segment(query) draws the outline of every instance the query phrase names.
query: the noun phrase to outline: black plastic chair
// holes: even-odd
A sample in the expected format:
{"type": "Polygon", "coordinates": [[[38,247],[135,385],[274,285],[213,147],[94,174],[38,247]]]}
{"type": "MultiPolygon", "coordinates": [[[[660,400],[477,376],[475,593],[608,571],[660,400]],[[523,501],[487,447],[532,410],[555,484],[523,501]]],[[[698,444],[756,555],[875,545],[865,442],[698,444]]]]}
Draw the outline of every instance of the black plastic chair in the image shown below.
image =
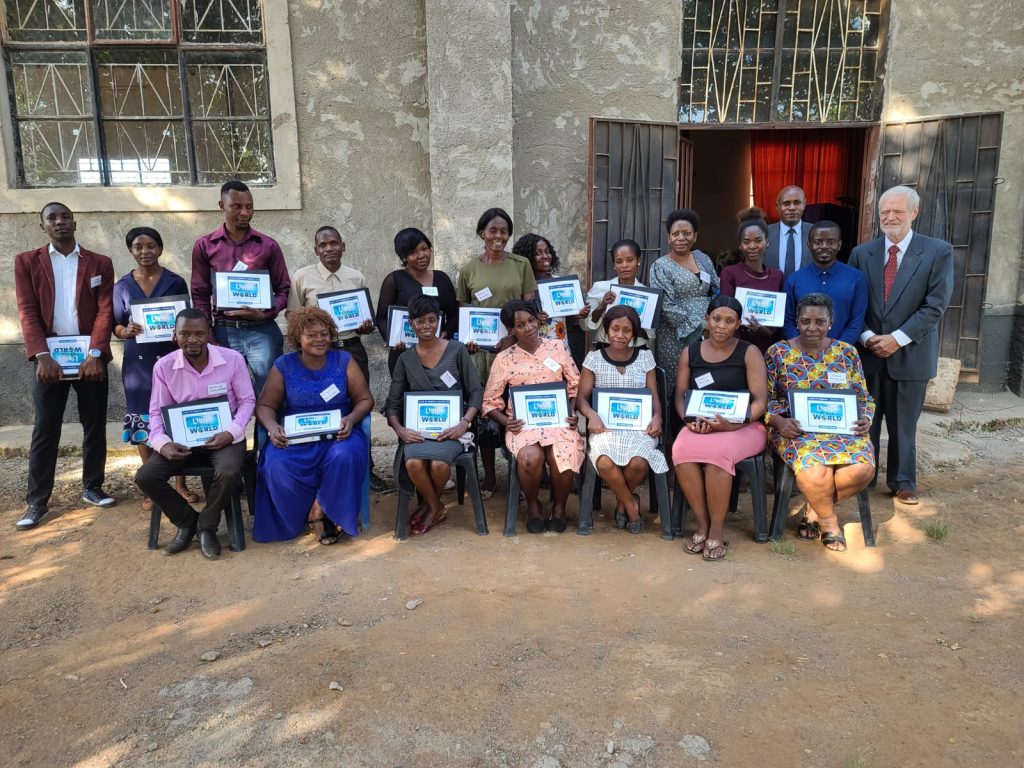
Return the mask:
{"type": "MultiPolygon", "coordinates": [[[[752,508],[755,527],[755,542],[764,543],[769,540],[769,532],[766,491],[766,470],[763,453],[738,461],[736,467],[738,473],[742,473],[747,479],[751,494],[752,508]]],[[[672,509],[672,534],[682,537],[689,508],[682,489],[676,478],[672,509]]],[[[734,476],[728,513],[733,514],[737,511],[739,486],[738,478],[734,476]]]]}
{"type": "MultiPolygon", "coordinates": [[[[460,506],[464,503],[465,493],[468,488],[474,512],[477,534],[483,536],[489,533],[477,471],[477,450],[474,445],[470,450],[462,452],[456,459],[454,467],[456,472],[457,496],[460,506]]],[[[394,473],[398,494],[394,537],[398,540],[407,539],[410,533],[410,513],[409,508],[411,500],[417,493],[406,469],[404,457],[404,446],[400,445],[396,451],[394,473]]]]}
{"type": "MultiPolygon", "coordinates": [[[[776,480],[775,495],[771,525],[771,538],[776,541],[782,538],[785,521],[788,516],[795,476],[788,464],[773,451],[772,455],[774,472],[776,480]]],[[[870,506],[869,488],[864,488],[857,496],[859,515],[865,547],[875,547],[875,541],[870,506]]]]}
{"type": "MultiPolygon", "coordinates": [[[[229,550],[236,552],[243,551],[246,547],[245,532],[241,508],[241,497],[242,489],[240,484],[232,494],[229,503],[224,509],[229,537],[229,550]]],[[[214,477],[214,469],[211,464],[190,467],[180,474],[186,477],[200,477],[204,490],[204,495],[208,495],[209,489],[214,477]]],[[[161,525],[162,509],[154,502],[151,514],[148,542],[148,548],[154,550],[158,548],[159,534],[161,525]]]]}
{"type": "MultiPolygon", "coordinates": [[[[589,535],[593,529],[593,511],[601,509],[601,493],[602,483],[594,465],[589,458],[589,433],[587,439],[587,456],[584,460],[580,500],[579,523],[577,533],[581,535],[589,535]]],[[[662,539],[673,540],[671,509],[669,494],[668,474],[672,473],[671,458],[667,456],[670,472],[661,474],[648,470],[648,483],[651,514],[661,514],[662,539]]],[[[662,404],[663,429],[658,441],[658,447],[665,452],[665,436],[667,425],[667,388],[664,370],[658,367],[656,371],[658,394],[662,404]]]]}

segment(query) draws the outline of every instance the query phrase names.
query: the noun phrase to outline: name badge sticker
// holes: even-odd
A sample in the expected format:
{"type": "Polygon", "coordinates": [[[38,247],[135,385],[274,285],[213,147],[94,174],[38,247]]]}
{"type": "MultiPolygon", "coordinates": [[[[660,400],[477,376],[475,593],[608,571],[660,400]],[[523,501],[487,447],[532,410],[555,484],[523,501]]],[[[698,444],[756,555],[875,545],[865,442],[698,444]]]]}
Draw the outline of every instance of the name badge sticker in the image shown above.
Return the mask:
{"type": "Polygon", "coordinates": [[[96,288],[100,286],[102,281],[102,276],[98,275],[90,277],[90,288],[96,288]]]}
{"type": "Polygon", "coordinates": [[[448,387],[450,388],[456,385],[457,381],[450,371],[445,371],[443,375],[440,377],[442,382],[448,387]]]}
{"type": "Polygon", "coordinates": [[[422,286],[422,295],[437,297],[439,294],[437,287],[433,286],[422,286]]]}
{"type": "Polygon", "coordinates": [[[829,371],[827,374],[828,383],[832,385],[843,386],[848,386],[848,377],[846,373],[829,371]]]}
{"type": "Polygon", "coordinates": [[[711,284],[711,278],[710,274],[702,270],[699,274],[699,278],[702,283],[706,283],[711,284]]]}
{"type": "Polygon", "coordinates": [[[713,384],[714,380],[712,373],[706,373],[696,377],[695,382],[698,388],[703,389],[713,384]]]}
{"type": "Polygon", "coordinates": [[[561,370],[561,365],[548,356],[544,361],[544,365],[555,373],[561,370]]]}
{"type": "Polygon", "coordinates": [[[489,287],[485,287],[478,291],[474,295],[478,301],[484,301],[492,297],[492,293],[489,287]]]}
{"type": "Polygon", "coordinates": [[[326,402],[328,402],[340,393],[340,389],[334,383],[329,386],[320,393],[321,398],[326,402]]]}
{"type": "Polygon", "coordinates": [[[241,261],[239,261],[232,267],[232,271],[248,271],[248,265],[241,261]]]}
{"type": "Polygon", "coordinates": [[[208,396],[226,395],[228,390],[227,384],[225,381],[220,383],[212,383],[208,385],[208,396]]]}

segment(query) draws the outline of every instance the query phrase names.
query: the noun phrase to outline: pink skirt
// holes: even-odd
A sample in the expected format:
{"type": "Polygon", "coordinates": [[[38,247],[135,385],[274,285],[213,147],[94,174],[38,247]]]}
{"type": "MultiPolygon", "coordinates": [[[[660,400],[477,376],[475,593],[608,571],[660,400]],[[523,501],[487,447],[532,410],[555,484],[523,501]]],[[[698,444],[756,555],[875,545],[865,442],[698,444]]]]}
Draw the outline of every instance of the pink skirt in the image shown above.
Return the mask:
{"type": "Polygon", "coordinates": [[[753,422],[733,432],[715,432],[704,434],[696,433],[684,426],[675,440],[672,450],[673,465],[688,463],[712,464],[734,475],[736,462],[763,452],[767,443],[766,430],[762,422],[753,422]]]}

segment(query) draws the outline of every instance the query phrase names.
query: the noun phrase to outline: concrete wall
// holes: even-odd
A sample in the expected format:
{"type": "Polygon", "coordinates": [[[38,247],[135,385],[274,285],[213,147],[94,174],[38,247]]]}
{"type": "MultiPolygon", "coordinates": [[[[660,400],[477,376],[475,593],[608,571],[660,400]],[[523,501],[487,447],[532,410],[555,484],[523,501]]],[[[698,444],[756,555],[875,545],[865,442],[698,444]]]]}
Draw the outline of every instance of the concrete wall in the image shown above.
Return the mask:
{"type": "Polygon", "coordinates": [[[889,52],[883,120],[989,112],[1004,112],[998,175],[1005,181],[998,186],[987,289],[987,308],[983,324],[981,385],[989,390],[1001,388],[1010,365],[1020,366],[1019,351],[1015,361],[1011,353],[1015,311],[1024,298],[1024,283],[1021,278],[1024,231],[1024,71],[1024,26],[1020,22],[1020,4],[1015,0],[979,0],[966,4],[924,4],[910,0],[892,0],[889,52]]]}

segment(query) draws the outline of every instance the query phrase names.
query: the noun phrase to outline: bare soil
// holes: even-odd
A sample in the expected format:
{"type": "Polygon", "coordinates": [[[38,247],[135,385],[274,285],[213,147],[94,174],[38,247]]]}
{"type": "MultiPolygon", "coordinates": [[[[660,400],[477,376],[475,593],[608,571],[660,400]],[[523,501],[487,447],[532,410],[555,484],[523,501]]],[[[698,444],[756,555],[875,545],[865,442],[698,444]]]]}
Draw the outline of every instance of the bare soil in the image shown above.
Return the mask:
{"type": "MultiPolygon", "coordinates": [[[[871,497],[879,547],[865,550],[857,522],[845,525],[851,551],[834,555],[816,543],[795,542],[792,520],[782,545],[755,544],[747,496],[729,522],[730,554],[723,562],[706,563],[661,538],[656,523],[638,537],[613,529],[609,494],[594,534],[531,535],[501,536],[502,495],[487,502],[491,535],[476,537],[469,508],[454,507],[447,523],[426,536],[399,543],[392,538],[395,496],[375,499],[373,527],[358,539],[323,548],[308,535],[288,544],[256,545],[207,563],[195,548],[173,558],[145,548],[148,518],[129,482],[136,460],[112,459],[108,486],[121,502],[105,511],[77,506],[79,461],[63,457],[53,516],[33,532],[14,531],[24,490],[25,460],[0,462],[0,712],[0,763],[6,766],[491,766],[639,768],[661,766],[1024,766],[1022,607],[1024,603],[1022,430],[1009,430],[961,437],[974,454],[970,465],[922,477],[922,505],[905,508],[879,492],[871,497]],[[936,523],[949,526],[941,540],[926,533],[936,523]]],[[[854,521],[855,506],[847,502],[840,514],[854,521]]]]}

